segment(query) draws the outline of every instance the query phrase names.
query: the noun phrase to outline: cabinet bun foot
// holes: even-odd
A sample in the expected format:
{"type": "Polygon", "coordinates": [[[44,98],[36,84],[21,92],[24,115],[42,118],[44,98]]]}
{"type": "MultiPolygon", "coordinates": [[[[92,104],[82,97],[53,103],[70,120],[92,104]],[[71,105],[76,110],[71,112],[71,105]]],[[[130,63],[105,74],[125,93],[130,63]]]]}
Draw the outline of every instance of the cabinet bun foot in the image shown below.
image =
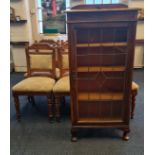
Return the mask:
{"type": "Polygon", "coordinates": [[[71,141],[73,142],[77,142],[77,128],[73,128],[72,126],[71,133],[71,138],[72,136],[71,141]]]}
{"type": "Polygon", "coordinates": [[[61,120],[58,116],[56,119],[56,122],[60,123],[61,121],[61,120]]]}
{"type": "Polygon", "coordinates": [[[123,140],[126,141],[130,140],[129,139],[129,137],[130,136],[127,135],[123,136],[123,140]]]}
{"type": "Polygon", "coordinates": [[[71,140],[73,142],[77,142],[77,137],[72,137],[71,140]]]}
{"type": "Polygon", "coordinates": [[[130,131],[129,129],[125,129],[123,135],[123,139],[124,141],[128,141],[129,140],[129,136],[128,135],[130,131]]]}

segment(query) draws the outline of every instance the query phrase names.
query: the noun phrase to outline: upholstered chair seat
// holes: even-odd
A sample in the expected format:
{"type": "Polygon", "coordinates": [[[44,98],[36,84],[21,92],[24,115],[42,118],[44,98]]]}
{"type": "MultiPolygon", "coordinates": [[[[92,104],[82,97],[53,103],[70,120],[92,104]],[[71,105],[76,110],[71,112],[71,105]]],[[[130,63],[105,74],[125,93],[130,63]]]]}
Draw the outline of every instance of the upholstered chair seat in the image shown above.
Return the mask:
{"type": "Polygon", "coordinates": [[[133,80],[132,85],[132,92],[131,90],[132,95],[131,93],[132,98],[131,107],[131,120],[134,116],[135,109],[136,103],[136,96],[138,92],[139,88],[139,85],[135,82],[133,80]]]}
{"type": "Polygon", "coordinates": [[[69,80],[69,76],[65,76],[61,78],[56,82],[56,83],[53,88],[53,92],[56,93],[61,93],[61,92],[65,93],[69,93],[70,91],[70,85],[69,80]]]}
{"type": "Polygon", "coordinates": [[[133,81],[132,84],[132,91],[137,90],[139,89],[139,85],[133,81]]]}
{"type": "Polygon", "coordinates": [[[52,92],[54,84],[55,84],[55,80],[49,77],[30,77],[28,78],[27,78],[16,84],[12,89],[13,92],[28,92],[26,93],[31,92],[29,93],[34,92],[52,92]]]}

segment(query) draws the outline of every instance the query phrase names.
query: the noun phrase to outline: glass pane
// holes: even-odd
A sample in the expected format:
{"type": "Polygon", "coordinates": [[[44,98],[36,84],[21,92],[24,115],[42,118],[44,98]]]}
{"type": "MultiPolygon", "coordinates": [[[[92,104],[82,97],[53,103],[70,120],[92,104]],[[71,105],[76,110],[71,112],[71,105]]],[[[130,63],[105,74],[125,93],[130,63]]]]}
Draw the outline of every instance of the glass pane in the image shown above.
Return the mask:
{"type": "Polygon", "coordinates": [[[70,0],[66,0],[66,8],[69,8],[70,6],[70,0]]]}
{"type": "Polygon", "coordinates": [[[95,0],[95,4],[102,4],[102,0],[95,0]]]}
{"type": "Polygon", "coordinates": [[[43,0],[37,0],[38,4],[38,7],[42,7],[41,2],[43,0]]]}
{"type": "Polygon", "coordinates": [[[86,0],[86,4],[94,4],[94,0],[86,0]]]}
{"type": "Polygon", "coordinates": [[[39,26],[39,32],[41,33],[46,31],[46,33],[66,33],[66,22],[65,24],[66,18],[65,13],[66,7],[70,7],[70,0],[37,0],[38,4],[37,9],[38,7],[38,21],[43,21],[43,23],[39,23],[38,28],[39,26]],[[42,29],[41,27],[42,25],[42,29]]]}
{"type": "Polygon", "coordinates": [[[43,22],[38,22],[39,29],[39,33],[43,33],[43,22]]]}
{"type": "Polygon", "coordinates": [[[103,4],[110,4],[111,2],[111,0],[103,0],[103,4]]]}
{"type": "Polygon", "coordinates": [[[42,10],[40,9],[38,9],[38,20],[41,21],[43,20],[42,14],[42,10]]]}
{"type": "Polygon", "coordinates": [[[112,0],[113,5],[114,4],[119,3],[119,0],[112,0]]]}

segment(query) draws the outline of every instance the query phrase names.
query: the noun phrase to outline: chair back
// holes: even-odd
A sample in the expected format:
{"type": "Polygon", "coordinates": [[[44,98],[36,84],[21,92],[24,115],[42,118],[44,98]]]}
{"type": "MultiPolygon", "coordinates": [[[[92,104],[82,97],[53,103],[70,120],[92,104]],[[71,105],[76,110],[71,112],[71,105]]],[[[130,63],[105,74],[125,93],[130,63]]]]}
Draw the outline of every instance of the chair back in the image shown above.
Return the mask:
{"type": "Polygon", "coordinates": [[[62,39],[60,45],[61,43],[61,47],[62,47],[67,50],[65,51],[68,51],[68,41],[64,41],[62,39]]]}
{"type": "Polygon", "coordinates": [[[26,49],[27,66],[27,70],[28,76],[51,76],[49,77],[55,78],[55,50],[54,48],[49,45],[51,44],[43,43],[35,43],[30,46],[27,46],[26,49]]]}
{"type": "Polygon", "coordinates": [[[55,41],[51,39],[43,39],[38,42],[40,43],[46,43],[50,44],[50,46],[56,47],[60,44],[59,41],[55,41]]]}
{"type": "Polygon", "coordinates": [[[59,59],[58,63],[60,70],[60,77],[67,75],[69,75],[69,57],[68,46],[68,42],[62,42],[61,45],[62,46],[58,48],[58,61],[59,59]]]}

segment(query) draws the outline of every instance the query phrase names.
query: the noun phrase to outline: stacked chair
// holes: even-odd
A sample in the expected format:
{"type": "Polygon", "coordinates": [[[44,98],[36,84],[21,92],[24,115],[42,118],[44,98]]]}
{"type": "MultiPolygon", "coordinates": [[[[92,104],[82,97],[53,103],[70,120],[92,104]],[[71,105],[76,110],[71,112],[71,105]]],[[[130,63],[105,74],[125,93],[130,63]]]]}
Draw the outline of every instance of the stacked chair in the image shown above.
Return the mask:
{"type": "MultiPolygon", "coordinates": [[[[36,95],[42,95],[47,96],[48,100],[48,117],[50,122],[52,121],[55,116],[56,120],[56,121],[60,122],[61,114],[60,110],[61,102],[64,101],[65,103],[65,96],[69,96],[70,94],[69,70],[69,59],[68,42],[60,41],[54,42],[56,41],[50,40],[43,40],[38,43],[35,42],[35,43],[30,46],[26,47],[27,70],[27,72],[25,75],[25,79],[13,86],[12,91],[14,99],[15,105],[16,110],[17,120],[20,121],[20,109],[19,96],[21,95],[28,96],[28,100],[33,102],[34,104],[34,100],[33,96],[36,95]]],[[[133,82],[132,81],[131,100],[131,118],[135,117],[134,116],[135,107],[136,101],[135,103],[136,96],[138,92],[139,87],[137,83],[133,82]]]]}
{"type": "Polygon", "coordinates": [[[66,41],[64,44],[63,40],[60,45],[60,47],[58,47],[58,67],[60,71],[59,78],[57,75],[57,81],[53,88],[53,92],[55,99],[55,109],[56,119],[59,123],[60,119],[60,109],[61,101],[63,100],[65,103],[65,96],[71,95],[70,94],[70,90],[69,73],[69,61],[68,48],[68,44],[66,41]]]}
{"type": "Polygon", "coordinates": [[[49,120],[50,122],[53,118],[53,115],[52,108],[54,105],[53,99],[54,101],[53,93],[52,93],[55,82],[55,52],[53,47],[52,47],[48,44],[40,44],[36,43],[34,44],[26,47],[27,70],[27,76],[25,79],[13,86],[12,91],[14,99],[17,117],[17,120],[20,121],[20,109],[19,96],[22,95],[32,97],[30,96],[38,95],[42,95],[47,96],[48,100],[48,114],[49,120]]]}

